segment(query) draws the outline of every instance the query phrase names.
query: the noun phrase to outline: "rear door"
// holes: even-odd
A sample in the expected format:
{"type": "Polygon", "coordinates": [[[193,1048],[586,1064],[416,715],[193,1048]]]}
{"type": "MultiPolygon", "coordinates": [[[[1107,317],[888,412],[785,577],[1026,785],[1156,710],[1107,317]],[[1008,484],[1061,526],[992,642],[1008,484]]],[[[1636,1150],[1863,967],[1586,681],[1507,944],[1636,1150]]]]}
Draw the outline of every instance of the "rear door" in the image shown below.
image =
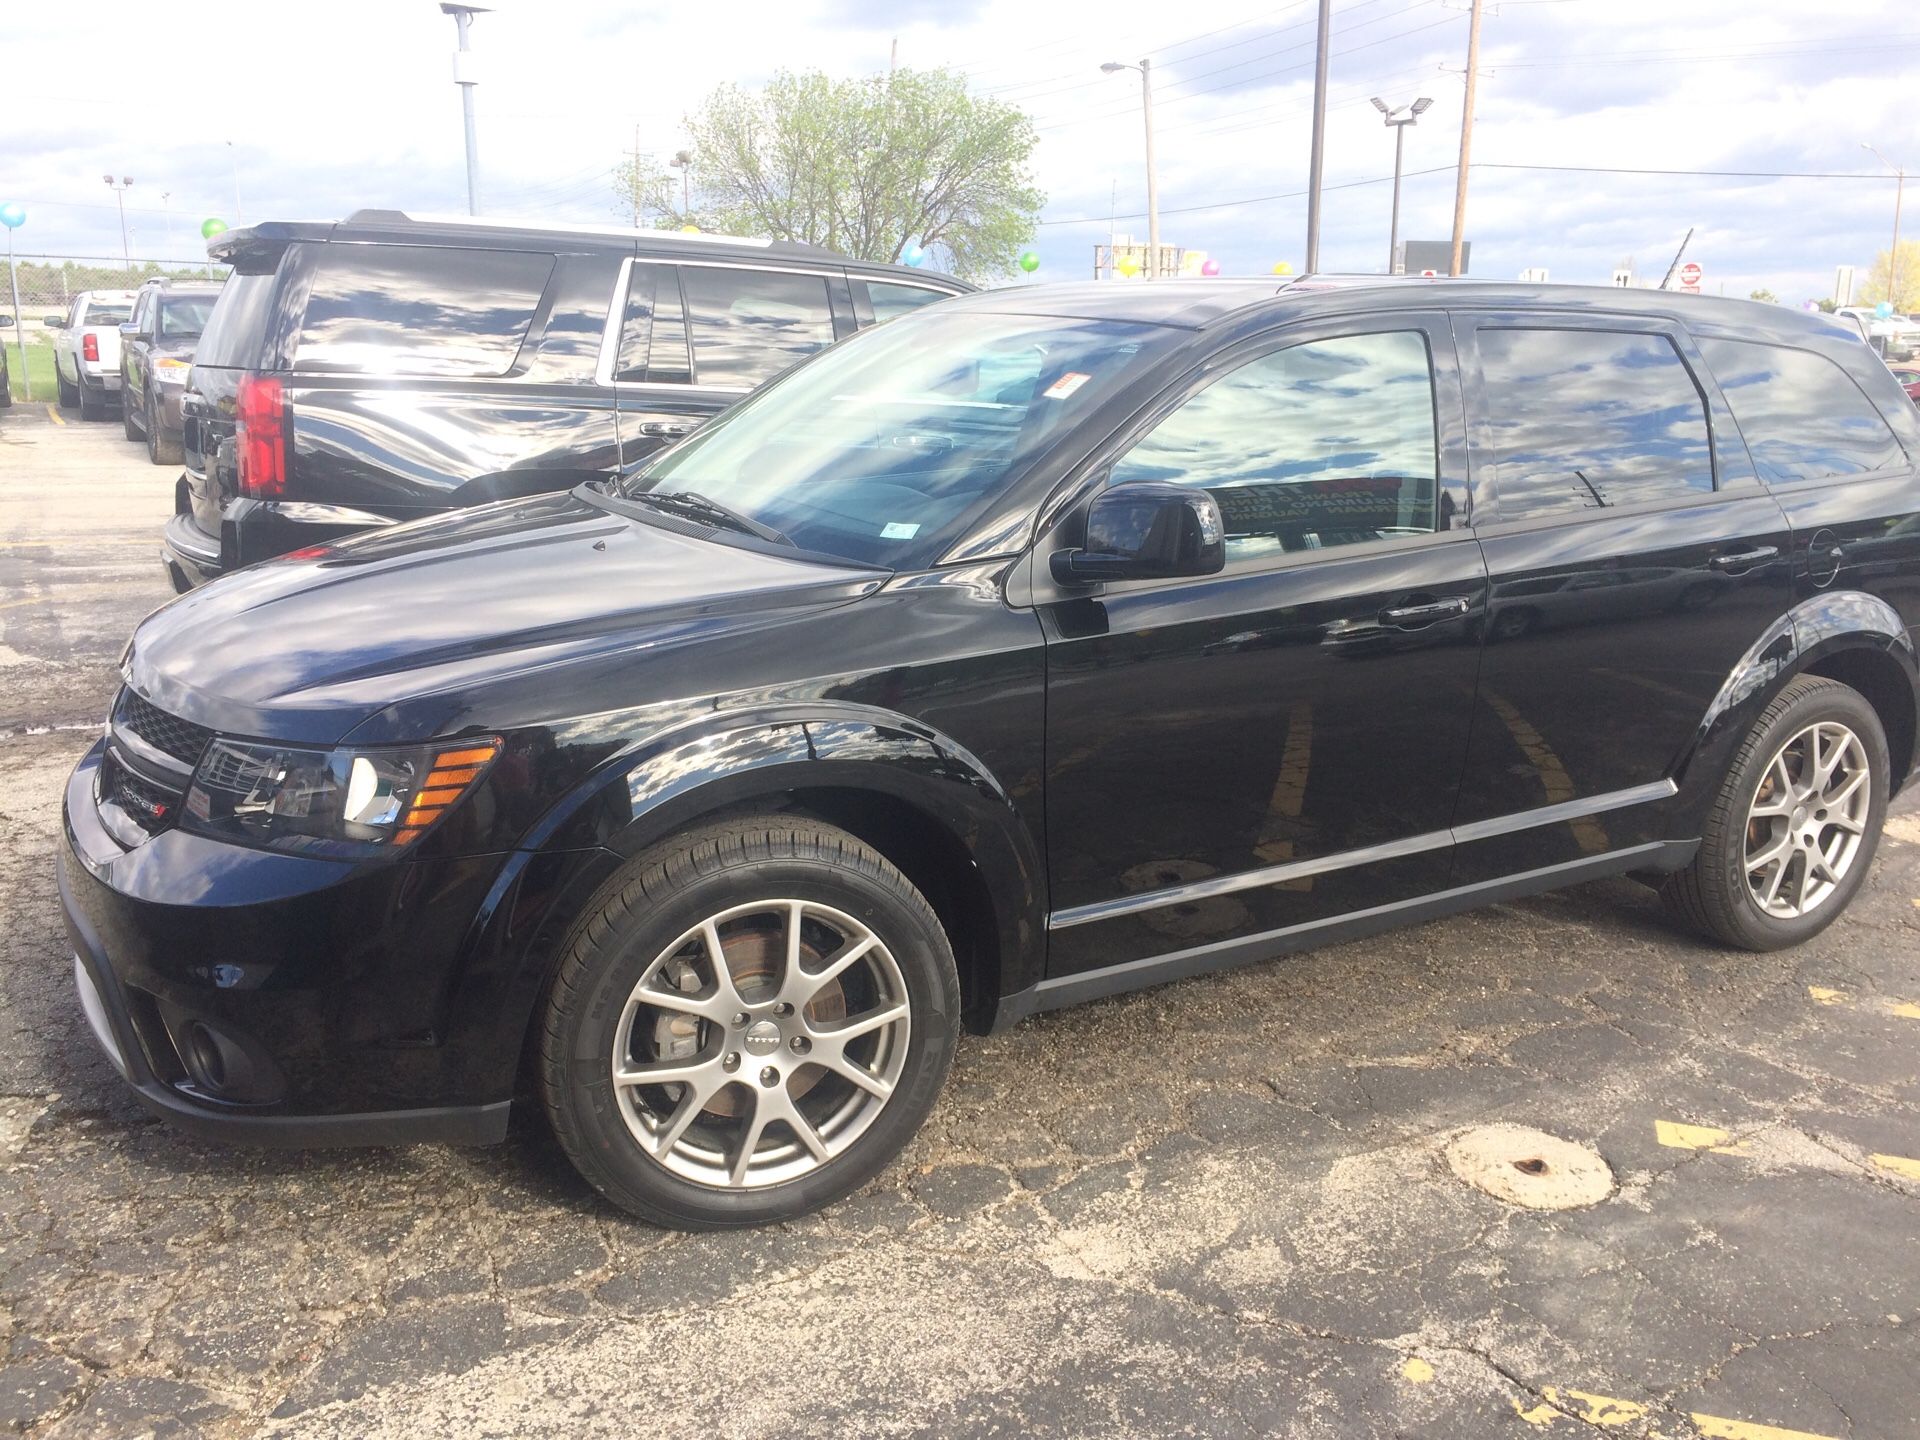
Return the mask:
{"type": "Polygon", "coordinates": [[[670,261],[641,257],[630,263],[624,319],[616,345],[608,352],[604,376],[618,391],[622,461],[630,464],[667,445],[786,368],[828,346],[855,327],[845,274],[830,268],[760,267],[731,262],[670,261]]]}
{"type": "Polygon", "coordinates": [[[1725,404],[1691,340],[1679,327],[1658,319],[1530,312],[1455,316],[1466,368],[1479,533],[1492,583],[1472,737],[1456,819],[1456,886],[1565,863],[1661,838],[1661,807],[1675,793],[1674,772],[1720,689],[1747,650],[1792,602],[1789,526],[1778,505],[1755,477],[1725,404]]]}

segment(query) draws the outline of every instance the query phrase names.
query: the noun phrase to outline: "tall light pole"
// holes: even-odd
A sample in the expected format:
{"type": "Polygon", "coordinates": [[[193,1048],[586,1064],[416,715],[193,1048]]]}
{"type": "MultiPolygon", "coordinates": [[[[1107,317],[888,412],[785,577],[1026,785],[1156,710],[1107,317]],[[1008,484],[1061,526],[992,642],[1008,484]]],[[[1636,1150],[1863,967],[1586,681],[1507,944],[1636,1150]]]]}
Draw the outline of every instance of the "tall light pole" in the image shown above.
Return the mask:
{"type": "Polygon", "coordinates": [[[464,121],[466,160],[470,215],[480,214],[479,181],[474,93],[478,81],[469,41],[472,15],[489,12],[493,8],[441,0],[440,10],[456,19],[458,47],[454,60],[454,79],[461,92],[464,121]]]}
{"type": "Polygon", "coordinates": [[[1458,166],[1449,274],[1456,277],[1462,275],[1466,203],[1470,165],[1470,150],[1477,82],[1477,74],[1483,0],[1472,0],[1460,150],[1458,166]]]}
{"type": "Polygon", "coordinates": [[[1892,246],[1890,250],[1887,298],[1896,311],[1900,310],[1897,287],[1899,235],[1904,184],[1904,166],[1896,166],[1869,143],[1862,141],[1862,147],[1872,153],[1885,166],[1896,174],[1896,204],[1894,213],[1892,246]]]}
{"type": "Polygon", "coordinates": [[[1147,279],[1155,278],[1160,258],[1159,224],[1152,110],[1151,61],[1144,59],[1136,65],[1119,62],[1106,62],[1100,67],[1103,72],[1111,74],[1128,69],[1138,70],[1142,78],[1142,98],[1145,133],[1145,150],[1149,240],[1149,257],[1146,271],[1147,279]]]}
{"type": "MultiPolygon", "coordinates": [[[[683,190],[683,201],[682,214],[683,220],[690,216],[690,167],[694,160],[693,152],[687,148],[676,151],[672,161],[673,167],[679,169],[683,190]]],[[[897,39],[895,45],[897,50],[897,39]]]]}
{"type": "Polygon", "coordinates": [[[1319,244],[1324,148],[1326,99],[1329,58],[1331,0],[1319,0],[1316,47],[1314,92],[1311,130],[1305,268],[1309,275],[1319,270],[1319,244]]]}
{"type": "Polygon", "coordinates": [[[1370,102],[1383,115],[1385,124],[1394,130],[1396,137],[1390,233],[1388,275],[1393,274],[1398,244],[1398,233],[1404,136],[1406,127],[1417,123],[1418,119],[1433,103],[1429,97],[1419,97],[1408,106],[1390,107],[1380,97],[1373,97],[1370,102]]]}
{"type": "Polygon", "coordinates": [[[120,225],[123,242],[123,259],[127,269],[131,274],[130,242],[127,230],[124,206],[124,192],[134,183],[131,177],[121,177],[117,182],[113,174],[105,174],[102,180],[114,191],[118,205],[120,225]]]}

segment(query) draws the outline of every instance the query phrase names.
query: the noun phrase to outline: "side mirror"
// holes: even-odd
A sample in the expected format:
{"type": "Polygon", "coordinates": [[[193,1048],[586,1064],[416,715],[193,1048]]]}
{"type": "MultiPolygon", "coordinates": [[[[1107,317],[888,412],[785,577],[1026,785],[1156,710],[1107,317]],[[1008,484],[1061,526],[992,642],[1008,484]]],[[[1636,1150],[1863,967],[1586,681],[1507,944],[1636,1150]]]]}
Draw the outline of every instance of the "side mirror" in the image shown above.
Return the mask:
{"type": "Polygon", "coordinates": [[[55,329],[65,329],[65,318],[61,316],[45,316],[42,323],[47,327],[55,329]]]}
{"type": "Polygon", "coordinates": [[[124,339],[130,339],[137,338],[140,333],[138,326],[135,322],[122,322],[117,328],[124,339]]]}
{"type": "Polygon", "coordinates": [[[1087,519],[1087,539],[1084,548],[1055,552],[1050,562],[1054,578],[1062,584],[1083,585],[1116,580],[1157,579],[1211,575],[1225,568],[1224,526],[1217,500],[1204,490],[1156,481],[1117,485],[1104,491],[1093,500],[1087,519]]]}
{"type": "Polygon", "coordinates": [[[0,313],[0,328],[12,328],[15,322],[12,314],[0,313]]]}

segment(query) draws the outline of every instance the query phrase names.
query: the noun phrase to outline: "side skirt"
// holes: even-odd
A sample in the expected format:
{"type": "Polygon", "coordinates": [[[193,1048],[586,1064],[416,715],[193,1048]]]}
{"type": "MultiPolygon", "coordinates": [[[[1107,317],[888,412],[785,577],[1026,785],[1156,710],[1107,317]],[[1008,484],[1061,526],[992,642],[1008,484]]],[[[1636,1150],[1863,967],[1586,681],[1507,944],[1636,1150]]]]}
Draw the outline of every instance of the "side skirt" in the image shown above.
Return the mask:
{"type": "Polygon", "coordinates": [[[990,1029],[1002,1031],[1030,1015],[1201,974],[1251,964],[1293,952],[1345,941],[1591,880],[1637,871],[1668,873],[1682,868],[1694,858],[1699,840],[1654,842],[1282,929],[1208,944],[1042,981],[1001,999],[990,1029]]]}

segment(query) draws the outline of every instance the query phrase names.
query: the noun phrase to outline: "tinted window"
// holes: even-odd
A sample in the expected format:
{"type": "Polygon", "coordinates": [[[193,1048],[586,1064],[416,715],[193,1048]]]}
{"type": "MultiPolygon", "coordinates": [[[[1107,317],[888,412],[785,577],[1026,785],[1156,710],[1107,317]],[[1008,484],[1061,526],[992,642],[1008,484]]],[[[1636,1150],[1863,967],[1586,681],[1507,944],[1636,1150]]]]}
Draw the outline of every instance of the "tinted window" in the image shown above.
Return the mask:
{"type": "Polygon", "coordinates": [[[672,265],[638,264],[631,267],[621,349],[614,376],[617,381],[656,383],[687,383],[692,379],[683,303],[677,269],[672,265]]]}
{"type": "Polygon", "coordinates": [[[217,297],[210,295],[194,296],[169,296],[158,301],[156,337],[162,339],[180,339],[196,337],[203,332],[217,297]]]}
{"type": "Polygon", "coordinates": [[[113,302],[93,301],[88,304],[85,320],[86,326],[105,326],[123,324],[131,318],[132,306],[130,302],[113,302]]]}
{"type": "Polygon", "coordinates": [[[1437,453],[1432,373],[1425,337],[1416,331],[1351,336],[1302,344],[1261,357],[1218,379],[1160,422],[1113,467],[1112,484],[1159,479],[1204,488],[1220,502],[1232,558],[1364,542],[1436,529],[1437,453]]]}
{"type": "Polygon", "coordinates": [[[1699,343],[1729,403],[1762,479],[1772,482],[1808,480],[1869,472],[1904,464],[1904,452],[1877,409],[1839,365],[1815,353],[1766,344],[1703,338],[1699,343]]]}
{"type": "Polygon", "coordinates": [[[293,360],[299,369],[419,375],[501,375],[512,366],[554,265],[551,255],[538,253],[381,245],[326,244],[317,247],[310,293],[293,360]]]}
{"type": "Polygon", "coordinates": [[[915,286],[874,281],[854,282],[865,285],[875,323],[883,322],[917,308],[949,297],[945,293],[915,286]]]}
{"type": "Polygon", "coordinates": [[[271,311],[276,276],[271,272],[260,274],[235,272],[225,282],[194,353],[195,364],[231,368],[245,368],[261,363],[267,319],[271,311]]]}
{"type": "Polygon", "coordinates": [[[1590,508],[1628,505],[1711,491],[1714,485],[1710,438],[1703,399],[1675,346],[1663,335],[1581,330],[1481,328],[1478,345],[1496,461],[1495,485],[1500,518],[1510,519],[1590,508]]]}
{"type": "Polygon", "coordinates": [[[698,384],[754,387],[793,363],[833,343],[834,336],[826,282],[823,277],[781,272],[685,265],[681,270],[698,384]]]}

